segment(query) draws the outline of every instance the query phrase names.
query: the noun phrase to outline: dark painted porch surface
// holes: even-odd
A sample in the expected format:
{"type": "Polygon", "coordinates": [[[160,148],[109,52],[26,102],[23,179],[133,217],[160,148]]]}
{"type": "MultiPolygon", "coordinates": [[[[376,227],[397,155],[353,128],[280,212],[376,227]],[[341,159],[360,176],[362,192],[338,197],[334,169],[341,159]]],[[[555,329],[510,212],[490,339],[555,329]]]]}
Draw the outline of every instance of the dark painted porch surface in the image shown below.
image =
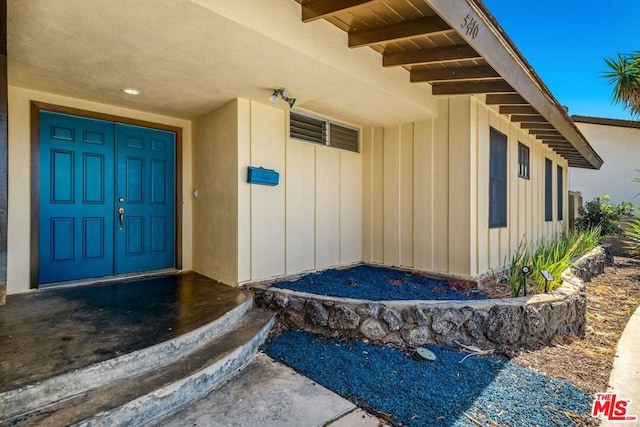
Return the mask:
{"type": "Polygon", "coordinates": [[[7,305],[0,308],[0,392],[81,368],[169,340],[213,321],[249,298],[245,293],[218,283],[201,275],[191,273],[139,280],[44,291],[7,297],[7,305]]]}

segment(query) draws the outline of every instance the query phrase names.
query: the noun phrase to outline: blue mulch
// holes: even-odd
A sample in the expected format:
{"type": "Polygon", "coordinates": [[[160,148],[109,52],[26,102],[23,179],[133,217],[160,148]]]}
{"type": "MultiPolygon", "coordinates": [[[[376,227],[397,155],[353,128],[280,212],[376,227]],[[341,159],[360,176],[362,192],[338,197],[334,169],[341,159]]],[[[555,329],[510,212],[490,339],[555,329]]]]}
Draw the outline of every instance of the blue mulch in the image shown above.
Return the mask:
{"type": "Polygon", "coordinates": [[[429,278],[418,274],[414,274],[389,268],[362,265],[346,269],[332,269],[317,273],[310,273],[294,281],[284,281],[276,282],[273,286],[279,288],[330,296],[380,301],[389,300],[459,300],[488,299],[486,295],[476,289],[455,289],[446,282],[429,278]]]}
{"type": "Polygon", "coordinates": [[[459,363],[467,353],[436,347],[429,347],[437,356],[436,362],[416,361],[400,350],[354,341],[345,342],[306,332],[286,331],[266,343],[264,352],[320,384],[362,406],[368,405],[376,411],[391,415],[399,425],[414,426],[474,426],[465,413],[484,425],[533,426],[568,426],[576,422],[575,415],[580,416],[583,421],[589,421],[591,398],[583,391],[563,380],[548,377],[511,363],[498,356],[472,356],[459,363]]]}

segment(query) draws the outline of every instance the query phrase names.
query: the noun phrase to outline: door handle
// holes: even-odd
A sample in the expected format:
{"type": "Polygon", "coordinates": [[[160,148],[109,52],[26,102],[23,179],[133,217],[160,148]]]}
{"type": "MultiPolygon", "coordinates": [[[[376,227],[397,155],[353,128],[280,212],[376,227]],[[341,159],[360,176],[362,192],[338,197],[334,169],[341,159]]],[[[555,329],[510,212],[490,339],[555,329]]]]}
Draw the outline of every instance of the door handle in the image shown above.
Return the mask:
{"type": "Polygon", "coordinates": [[[124,226],[124,215],[125,211],[124,207],[120,207],[118,210],[120,227],[120,230],[123,230],[124,226]]]}

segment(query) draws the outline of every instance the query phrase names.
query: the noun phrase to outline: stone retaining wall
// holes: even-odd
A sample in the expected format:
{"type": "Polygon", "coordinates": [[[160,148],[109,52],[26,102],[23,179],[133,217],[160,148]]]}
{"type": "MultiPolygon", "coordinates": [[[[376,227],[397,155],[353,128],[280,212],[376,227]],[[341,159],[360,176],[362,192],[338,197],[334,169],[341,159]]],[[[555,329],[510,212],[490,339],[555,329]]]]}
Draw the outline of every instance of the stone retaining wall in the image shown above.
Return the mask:
{"type": "Polygon", "coordinates": [[[580,335],[584,334],[586,305],[586,289],[584,282],[603,272],[605,265],[613,264],[613,257],[610,247],[603,246],[576,260],[574,266],[563,273],[563,285],[551,293],[518,298],[468,301],[441,301],[431,300],[409,301],[373,301],[323,296],[270,287],[266,284],[252,284],[256,305],[276,313],[280,321],[290,327],[336,336],[362,338],[381,343],[389,343],[403,347],[415,347],[427,344],[454,346],[458,343],[486,348],[504,348],[516,346],[531,346],[541,343],[548,343],[555,335],[580,335]]]}

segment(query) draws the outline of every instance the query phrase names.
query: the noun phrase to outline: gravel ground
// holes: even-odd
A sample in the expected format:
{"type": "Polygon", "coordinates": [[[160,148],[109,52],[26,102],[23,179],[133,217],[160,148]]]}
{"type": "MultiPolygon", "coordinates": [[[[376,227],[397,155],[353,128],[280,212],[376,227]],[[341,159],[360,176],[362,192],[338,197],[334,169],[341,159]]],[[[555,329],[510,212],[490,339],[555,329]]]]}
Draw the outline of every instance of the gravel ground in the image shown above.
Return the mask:
{"type": "Polygon", "coordinates": [[[351,399],[357,404],[393,424],[400,425],[494,426],[511,425],[567,425],[582,426],[597,424],[588,414],[593,393],[606,391],[618,341],[630,316],[640,304],[640,260],[616,256],[614,266],[606,268],[604,273],[587,284],[587,323],[585,337],[563,337],[549,346],[510,355],[510,361],[493,356],[473,356],[460,363],[456,363],[465,355],[453,350],[433,348],[440,364],[426,365],[397,350],[355,342],[343,342],[303,333],[287,332],[267,344],[267,352],[320,383],[351,399]],[[349,372],[349,376],[336,375],[336,372],[349,372]],[[371,397],[365,397],[361,389],[367,390],[371,397]],[[322,354],[329,347],[331,354],[322,354]],[[392,384],[389,389],[381,384],[392,384]],[[370,360],[380,357],[375,363],[370,360]]]}
{"type": "Polygon", "coordinates": [[[513,362],[551,376],[565,379],[591,393],[605,392],[613,364],[617,343],[631,315],[640,304],[640,260],[616,256],[614,266],[605,268],[605,273],[595,278],[587,284],[587,319],[585,337],[566,337],[556,340],[553,345],[514,355],[513,362]]]}
{"type": "Polygon", "coordinates": [[[377,346],[358,341],[343,341],[301,331],[284,331],[266,344],[264,351],[273,358],[280,361],[313,380],[365,408],[394,425],[411,426],[569,426],[578,421],[585,423],[592,421],[589,416],[591,397],[582,390],[563,380],[551,378],[515,364],[497,356],[472,356],[465,359],[466,353],[455,350],[429,346],[438,358],[433,362],[415,360],[411,355],[394,348],[377,346]]]}
{"type": "Polygon", "coordinates": [[[339,297],[365,299],[380,301],[387,300],[457,300],[486,299],[487,296],[468,284],[460,282],[449,283],[421,275],[388,268],[363,265],[345,269],[332,269],[317,273],[307,274],[296,280],[276,282],[272,285],[278,288],[339,297]]]}

